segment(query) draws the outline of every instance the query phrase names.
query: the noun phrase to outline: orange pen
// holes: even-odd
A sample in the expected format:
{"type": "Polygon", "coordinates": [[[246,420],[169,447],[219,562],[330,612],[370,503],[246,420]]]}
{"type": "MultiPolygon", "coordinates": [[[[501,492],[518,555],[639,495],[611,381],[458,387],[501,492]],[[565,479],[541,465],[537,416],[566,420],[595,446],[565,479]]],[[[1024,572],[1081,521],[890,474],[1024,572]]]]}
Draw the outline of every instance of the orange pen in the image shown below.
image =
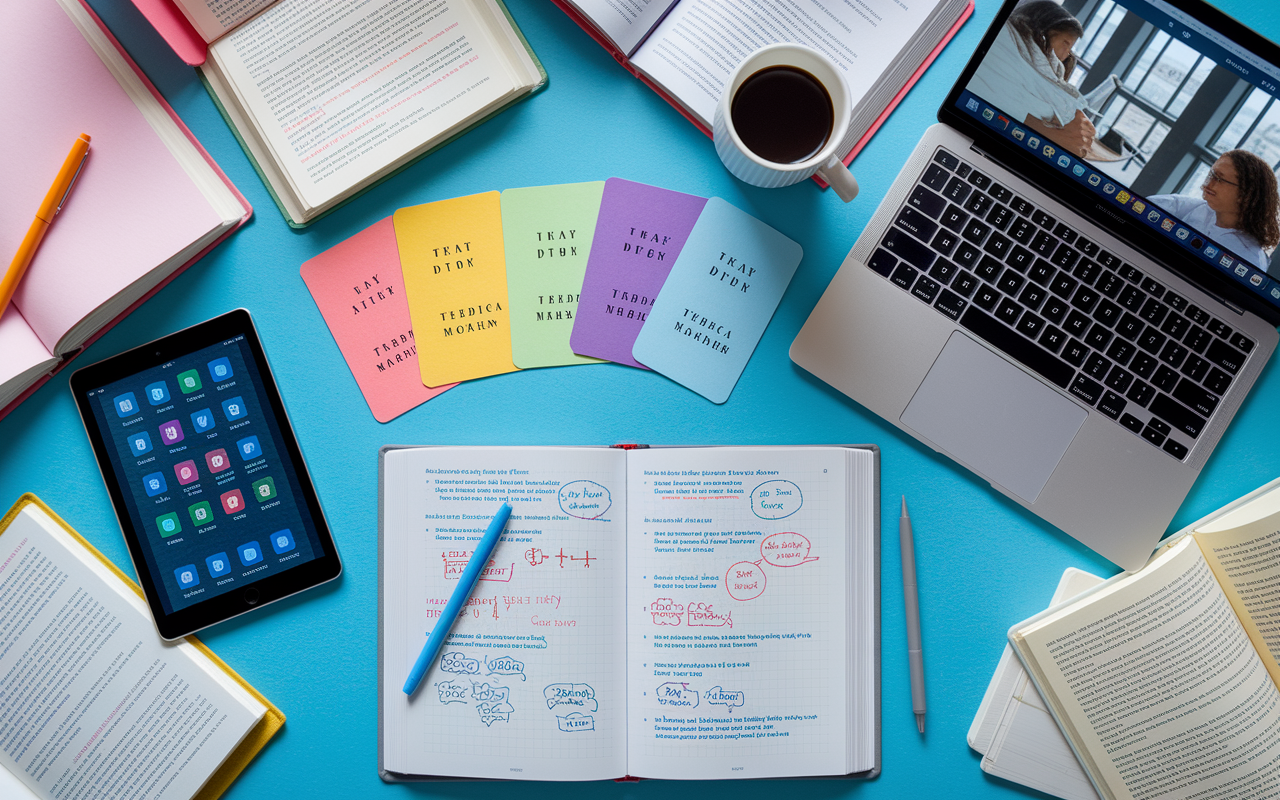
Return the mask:
{"type": "Polygon", "coordinates": [[[41,204],[31,225],[9,267],[0,282],[0,316],[4,313],[18,285],[54,218],[61,209],[74,184],[87,157],[91,137],[83,132],[77,139],[63,163],[54,182],[41,204]]]}

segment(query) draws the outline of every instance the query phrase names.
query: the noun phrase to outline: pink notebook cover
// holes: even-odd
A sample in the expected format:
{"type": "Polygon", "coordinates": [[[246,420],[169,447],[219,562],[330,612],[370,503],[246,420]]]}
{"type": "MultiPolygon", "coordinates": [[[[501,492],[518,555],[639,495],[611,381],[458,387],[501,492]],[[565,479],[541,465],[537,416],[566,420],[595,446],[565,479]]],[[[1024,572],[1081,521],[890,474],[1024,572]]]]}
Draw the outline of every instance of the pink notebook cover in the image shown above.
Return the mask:
{"type": "Polygon", "coordinates": [[[302,264],[300,272],[376,420],[385,423],[434,397],[457,384],[428,388],[422,384],[394,225],[392,216],[386,218],[302,264]]]}
{"type": "MultiPolygon", "coordinates": [[[[171,281],[241,227],[252,215],[252,207],[202,146],[168,103],[138,67],[85,0],[80,0],[81,4],[152,95],[158,101],[181,131],[192,143],[208,164],[243,206],[245,212],[238,223],[176,270],[119,315],[101,328],[85,342],[84,349],[88,347],[121,320],[162,289],[171,281]]],[[[79,352],[67,355],[51,373],[41,378],[0,411],[0,420],[6,416],[75,358],[79,352]]]]}
{"type": "MultiPolygon", "coordinates": [[[[849,165],[946,46],[972,14],[975,6],[974,0],[970,0],[958,19],[880,114],[843,160],[844,164],[849,165]]],[[[622,66],[652,89],[707,136],[712,137],[712,131],[694,117],[673,97],[631,65],[628,57],[599,32],[586,18],[564,0],[551,0],[560,8],[593,39],[608,51],[622,66]]],[[[825,189],[828,185],[816,175],[812,179],[825,189]]],[[[145,2],[149,0],[135,0],[135,2],[145,2]]]]}

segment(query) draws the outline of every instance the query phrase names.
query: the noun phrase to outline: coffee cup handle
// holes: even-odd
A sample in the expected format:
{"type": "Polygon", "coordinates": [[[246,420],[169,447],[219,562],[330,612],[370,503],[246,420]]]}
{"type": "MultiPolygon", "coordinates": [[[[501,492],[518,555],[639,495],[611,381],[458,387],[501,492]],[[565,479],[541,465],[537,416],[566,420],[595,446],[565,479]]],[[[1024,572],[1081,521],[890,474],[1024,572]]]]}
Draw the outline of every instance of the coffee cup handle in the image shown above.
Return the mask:
{"type": "Polygon", "coordinates": [[[849,202],[855,198],[860,190],[857,180],[845,165],[834,155],[827,163],[817,170],[818,174],[833,188],[842,201],[849,202]]]}

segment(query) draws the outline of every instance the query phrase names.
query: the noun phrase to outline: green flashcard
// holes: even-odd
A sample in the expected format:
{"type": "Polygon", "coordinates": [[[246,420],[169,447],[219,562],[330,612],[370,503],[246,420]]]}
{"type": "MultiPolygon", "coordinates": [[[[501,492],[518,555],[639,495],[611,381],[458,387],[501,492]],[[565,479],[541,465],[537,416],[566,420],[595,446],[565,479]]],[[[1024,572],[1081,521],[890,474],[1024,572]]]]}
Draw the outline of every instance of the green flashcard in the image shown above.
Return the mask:
{"type": "Polygon", "coordinates": [[[501,194],[503,237],[505,245],[513,363],[520,368],[602,363],[599,359],[573,354],[570,339],[605,183],[596,182],[510,189],[501,194]]]}

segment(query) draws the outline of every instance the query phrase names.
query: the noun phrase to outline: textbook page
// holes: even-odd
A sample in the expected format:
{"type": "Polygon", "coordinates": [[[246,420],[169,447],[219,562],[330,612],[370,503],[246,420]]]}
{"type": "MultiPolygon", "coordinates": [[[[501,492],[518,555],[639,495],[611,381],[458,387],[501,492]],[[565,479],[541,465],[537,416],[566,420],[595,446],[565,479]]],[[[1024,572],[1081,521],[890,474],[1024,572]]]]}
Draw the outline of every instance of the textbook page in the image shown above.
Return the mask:
{"type": "Polygon", "coordinates": [[[373,182],[387,169],[444,138],[456,126],[507,97],[524,81],[503,57],[486,24],[467,0],[431,0],[415,3],[387,3],[380,0],[282,0],[209,47],[210,59],[233,91],[247,119],[303,206],[317,208],[355,186],[373,182]]]}
{"type": "Polygon", "coordinates": [[[644,37],[664,15],[675,0],[567,0],[623,53],[630,55],[644,37]]]}
{"type": "Polygon", "coordinates": [[[468,448],[395,449],[384,452],[381,548],[380,768],[394,773],[541,780],[604,780],[625,775],[625,756],[625,451],[602,448],[468,448]],[[438,658],[411,698],[402,693],[405,679],[454,589],[475,545],[504,500],[514,506],[512,515],[489,564],[438,658]]]}
{"type": "Polygon", "coordinates": [[[849,620],[846,545],[852,547],[846,504],[846,451],[834,448],[672,448],[631,451],[628,475],[628,659],[629,775],[670,779],[712,779],[844,774],[849,772],[851,668],[848,645],[860,628],[849,620]]]}
{"type": "Polygon", "coordinates": [[[0,672],[5,690],[0,697],[0,765],[43,798],[145,797],[157,800],[186,800],[194,795],[267,710],[189,643],[167,644],[158,638],[145,603],[36,505],[27,505],[0,535],[0,672]]]}
{"type": "MultiPolygon", "coordinates": [[[[848,0],[834,3],[817,0],[681,0],[633,56],[632,63],[659,84],[709,128],[729,76],[745,56],[765,45],[783,41],[808,45],[829,57],[840,69],[849,87],[854,108],[864,99],[939,4],[940,0],[848,0]]],[[[847,152],[854,142],[846,141],[838,151],[847,152]]]]}
{"type": "Polygon", "coordinates": [[[276,0],[174,0],[179,8],[206,42],[211,42],[269,5],[276,0]]]}
{"type": "Polygon", "coordinates": [[[1047,614],[1010,635],[1045,697],[1103,798],[1193,798],[1243,794],[1245,789],[1280,785],[1280,694],[1194,541],[1185,537],[1140,572],[1111,584],[1078,604],[1047,614]]]}

